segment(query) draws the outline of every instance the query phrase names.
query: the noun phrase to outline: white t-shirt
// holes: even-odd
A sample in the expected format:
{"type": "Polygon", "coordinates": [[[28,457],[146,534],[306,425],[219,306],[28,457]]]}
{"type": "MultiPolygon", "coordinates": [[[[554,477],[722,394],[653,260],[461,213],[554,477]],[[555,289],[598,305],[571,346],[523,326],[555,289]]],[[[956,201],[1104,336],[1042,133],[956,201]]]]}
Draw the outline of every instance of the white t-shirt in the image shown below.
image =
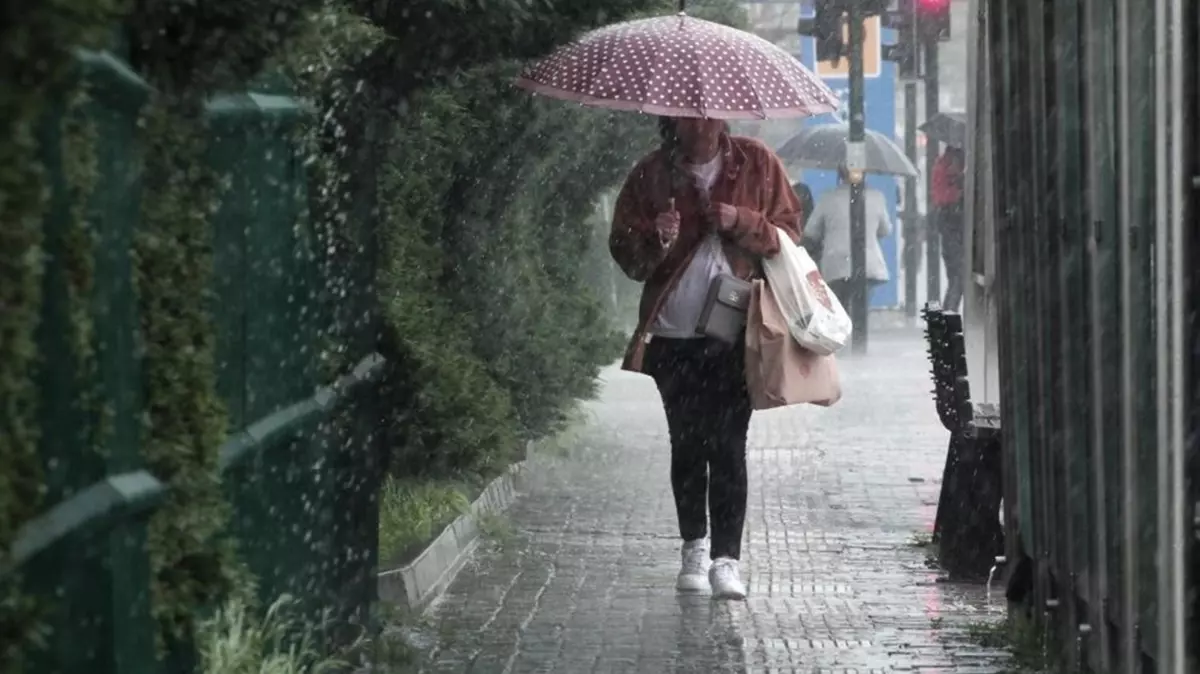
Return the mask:
{"type": "MultiPolygon", "coordinates": [[[[700,245],[694,256],[663,304],[650,330],[653,335],[671,338],[701,338],[696,329],[712,280],[723,273],[732,273],[718,234],[714,230],[700,245]]],[[[722,159],[720,153],[712,160],[702,165],[688,165],[687,169],[694,177],[697,187],[706,193],[710,191],[722,170],[722,159]]]]}

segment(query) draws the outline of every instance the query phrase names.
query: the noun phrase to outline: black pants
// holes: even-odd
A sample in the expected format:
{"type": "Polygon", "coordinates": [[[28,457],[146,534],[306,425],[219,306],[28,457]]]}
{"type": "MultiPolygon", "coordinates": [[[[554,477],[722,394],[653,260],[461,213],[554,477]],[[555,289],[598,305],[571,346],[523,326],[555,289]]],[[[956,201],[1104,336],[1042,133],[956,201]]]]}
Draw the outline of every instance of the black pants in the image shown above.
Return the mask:
{"type": "Polygon", "coordinates": [[[837,298],[842,307],[848,314],[852,311],[850,303],[851,295],[850,283],[849,279],[836,279],[834,280],[826,280],[827,285],[837,298]]]}
{"type": "Polygon", "coordinates": [[[647,347],[645,362],[659,389],[667,416],[671,445],[671,478],[681,537],[687,542],[705,537],[711,519],[711,556],[739,559],[747,504],[746,441],[752,411],[744,376],[744,344],[731,346],[707,339],[673,339],[655,338],[647,347]]]}
{"type": "Polygon", "coordinates": [[[961,206],[943,206],[938,209],[936,216],[941,242],[941,253],[947,276],[947,287],[942,303],[943,310],[958,311],[964,292],[964,267],[965,237],[963,217],[963,210],[961,206]]]}
{"type": "MultiPolygon", "coordinates": [[[[851,283],[849,279],[836,279],[834,280],[826,280],[827,285],[837,298],[846,312],[853,318],[851,304],[851,283]]],[[[867,286],[868,308],[871,294],[875,287],[882,284],[884,282],[868,279],[867,286]]]]}

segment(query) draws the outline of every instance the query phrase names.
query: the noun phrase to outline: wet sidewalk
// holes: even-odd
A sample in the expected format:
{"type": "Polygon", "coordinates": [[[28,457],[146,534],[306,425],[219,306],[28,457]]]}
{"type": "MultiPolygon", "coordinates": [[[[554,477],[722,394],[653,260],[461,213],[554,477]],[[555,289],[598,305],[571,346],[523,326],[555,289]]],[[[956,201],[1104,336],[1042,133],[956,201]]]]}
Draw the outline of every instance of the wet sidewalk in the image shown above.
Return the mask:
{"type": "Polygon", "coordinates": [[[430,614],[432,641],[424,671],[479,674],[526,673],[838,672],[1002,672],[1003,654],[974,645],[964,634],[980,623],[999,620],[999,607],[988,609],[982,587],[940,584],[926,562],[927,551],[913,544],[932,529],[947,437],[936,419],[921,337],[915,332],[873,335],[871,356],[842,362],[845,399],[830,410],[806,407],[759,413],[752,424],[749,456],[751,493],[743,567],[751,596],[744,603],[714,602],[707,597],[680,597],[673,589],[679,550],[668,476],[666,424],[651,380],[615,370],[606,371],[601,399],[588,407],[592,420],[568,458],[541,457],[532,461],[524,498],[509,512],[513,530],[466,568],[430,614]]]}

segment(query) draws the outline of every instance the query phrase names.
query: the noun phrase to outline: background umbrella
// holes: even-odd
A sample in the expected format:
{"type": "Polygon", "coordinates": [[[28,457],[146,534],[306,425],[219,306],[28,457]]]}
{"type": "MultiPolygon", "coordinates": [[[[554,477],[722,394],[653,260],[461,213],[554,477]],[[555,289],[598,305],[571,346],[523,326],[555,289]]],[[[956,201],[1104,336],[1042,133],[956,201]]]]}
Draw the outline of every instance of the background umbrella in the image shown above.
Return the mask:
{"type": "Polygon", "coordinates": [[[965,146],[966,126],[966,114],[962,112],[943,112],[936,115],[918,128],[925,133],[928,138],[960,148],[965,146]]]}
{"type": "Polygon", "coordinates": [[[538,94],[607,109],[638,111],[657,115],[725,119],[759,119],[808,116],[836,111],[840,101],[835,93],[788,52],[748,32],[681,14],[630,21],[596,29],[529,66],[517,80],[517,85],[538,94]]]}
{"type": "MultiPolygon", "coordinates": [[[[849,126],[844,124],[824,124],[807,127],[784,144],[777,153],[785,163],[812,168],[834,170],[845,163],[849,126]]],[[[904,176],[916,176],[919,172],[897,145],[885,136],[875,131],[867,130],[865,136],[865,172],[890,174],[904,176]]]]}

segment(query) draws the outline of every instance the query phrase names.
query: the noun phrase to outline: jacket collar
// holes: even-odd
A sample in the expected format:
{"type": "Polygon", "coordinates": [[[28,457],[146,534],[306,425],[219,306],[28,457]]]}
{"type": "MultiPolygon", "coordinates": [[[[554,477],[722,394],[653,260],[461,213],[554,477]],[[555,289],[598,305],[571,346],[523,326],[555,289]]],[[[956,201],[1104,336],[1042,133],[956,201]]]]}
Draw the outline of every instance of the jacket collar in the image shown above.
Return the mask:
{"type": "MultiPolygon", "coordinates": [[[[722,171],[725,178],[732,180],[736,178],[744,166],[747,160],[746,152],[732,140],[730,134],[722,132],[719,139],[719,149],[722,159],[722,171]]],[[[686,167],[682,157],[678,155],[675,159],[675,167],[681,171],[680,175],[686,175],[686,167]]]]}

